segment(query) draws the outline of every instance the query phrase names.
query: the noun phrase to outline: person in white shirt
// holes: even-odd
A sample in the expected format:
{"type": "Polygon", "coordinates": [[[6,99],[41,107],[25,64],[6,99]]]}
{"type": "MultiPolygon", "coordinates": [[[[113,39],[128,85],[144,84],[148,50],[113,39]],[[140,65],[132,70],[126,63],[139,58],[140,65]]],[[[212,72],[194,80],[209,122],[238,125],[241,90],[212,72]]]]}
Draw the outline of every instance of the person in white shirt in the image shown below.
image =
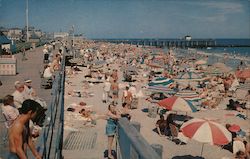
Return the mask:
{"type": "Polygon", "coordinates": [[[33,97],[34,95],[35,97],[36,93],[32,86],[32,80],[28,79],[27,78],[24,82],[24,92],[26,97],[24,98],[28,99],[32,99],[33,97]]]}
{"type": "Polygon", "coordinates": [[[135,98],[136,98],[137,91],[136,88],[135,84],[133,83],[130,87],[128,91],[132,93],[132,97],[135,98]]]}
{"type": "Polygon", "coordinates": [[[53,74],[51,69],[50,66],[51,65],[45,65],[44,70],[43,77],[47,79],[52,79],[53,74]]]}
{"type": "Polygon", "coordinates": [[[20,108],[21,107],[23,102],[26,98],[25,99],[24,88],[24,84],[19,81],[16,81],[15,84],[15,89],[16,89],[14,93],[12,94],[14,98],[14,104],[16,108],[20,108]]]}
{"type": "Polygon", "coordinates": [[[3,99],[2,111],[6,120],[7,126],[8,127],[10,127],[15,120],[19,115],[19,113],[18,109],[14,107],[14,97],[11,95],[6,95],[3,99]]]}
{"type": "Polygon", "coordinates": [[[44,47],[43,52],[44,54],[48,54],[48,50],[45,48],[44,47]]]}

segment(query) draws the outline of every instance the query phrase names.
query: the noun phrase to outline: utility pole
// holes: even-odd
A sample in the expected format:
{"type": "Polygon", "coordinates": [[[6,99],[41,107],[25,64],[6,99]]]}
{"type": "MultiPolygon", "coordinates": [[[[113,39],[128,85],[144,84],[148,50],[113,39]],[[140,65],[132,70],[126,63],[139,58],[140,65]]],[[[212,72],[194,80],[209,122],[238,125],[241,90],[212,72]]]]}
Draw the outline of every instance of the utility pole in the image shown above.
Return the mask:
{"type": "Polygon", "coordinates": [[[29,30],[28,27],[29,29],[28,24],[28,0],[26,0],[26,42],[29,42],[29,30]]]}
{"type": "Polygon", "coordinates": [[[73,31],[72,38],[72,48],[73,54],[73,58],[75,58],[75,54],[74,45],[74,24],[72,27],[72,33],[73,31]]]}

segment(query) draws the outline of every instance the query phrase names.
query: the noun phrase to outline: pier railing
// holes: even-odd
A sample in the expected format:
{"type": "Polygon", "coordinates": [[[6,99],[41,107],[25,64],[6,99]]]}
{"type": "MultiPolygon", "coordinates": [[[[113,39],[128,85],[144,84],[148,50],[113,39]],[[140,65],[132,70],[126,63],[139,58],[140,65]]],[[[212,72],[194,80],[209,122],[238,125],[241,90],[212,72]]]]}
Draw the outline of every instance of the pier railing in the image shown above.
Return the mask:
{"type": "Polygon", "coordinates": [[[51,95],[51,102],[49,106],[48,107],[46,118],[43,129],[42,130],[40,139],[37,144],[37,148],[43,159],[61,159],[62,157],[63,136],[64,122],[64,94],[65,66],[65,58],[63,58],[60,71],[56,72],[54,81],[53,82],[52,90],[51,95]]]}
{"type": "Polygon", "coordinates": [[[162,159],[162,145],[157,144],[149,145],[149,144],[140,133],[140,124],[137,122],[130,122],[125,118],[121,118],[118,122],[117,143],[117,158],[120,159],[162,159]]]}

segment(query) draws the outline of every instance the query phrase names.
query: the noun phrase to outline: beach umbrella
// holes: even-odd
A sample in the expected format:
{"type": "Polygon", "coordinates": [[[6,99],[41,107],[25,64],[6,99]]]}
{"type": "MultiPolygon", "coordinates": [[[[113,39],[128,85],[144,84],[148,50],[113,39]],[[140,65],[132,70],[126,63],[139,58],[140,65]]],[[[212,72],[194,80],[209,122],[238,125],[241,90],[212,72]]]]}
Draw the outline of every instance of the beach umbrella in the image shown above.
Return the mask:
{"type": "Polygon", "coordinates": [[[162,100],[158,102],[158,105],[165,108],[165,109],[174,111],[191,112],[196,112],[197,110],[193,104],[191,102],[180,97],[174,96],[167,98],[162,100]]]}
{"type": "Polygon", "coordinates": [[[202,78],[203,77],[199,74],[194,72],[185,72],[183,73],[179,73],[181,74],[177,75],[176,79],[187,80],[201,80],[202,78]]]}
{"type": "Polygon", "coordinates": [[[243,70],[239,70],[235,72],[236,77],[239,78],[250,78],[250,69],[245,69],[243,70]]]}
{"type": "Polygon", "coordinates": [[[153,92],[160,92],[170,94],[175,94],[176,92],[174,90],[167,87],[165,86],[158,85],[154,86],[148,86],[147,89],[148,91],[153,92]]]}
{"type": "Polygon", "coordinates": [[[195,64],[198,65],[203,65],[207,63],[207,61],[205,60],[201,60],[203,59],[196,61],[195,64]]]}
{"type": "Polygon", "coordinates": [[[203,143],[202,146],[201,155],[202,157],[203,148],[205,143],[208,143],[214,145],[225,145],[231,142],[232,140],[232,134],[226,128],[226,127],[218,123],[213,120],[206,119],[202,119],[194,118],[184,123],[180,128],[183,134],[187,137],[191,139],[193,139],[202,143],[203,143]]]}
{"type": "Polygon", "coordinates": [[[174,95],[182,98],[184,98],[182,99],[188,100],[192,102],[193,101],[198,101],[202,99],[200,98],[198,93],[194,91],[190,90],[181,90],[174,95]]]}
{"type": "Polygon", "coordinates": [[[172,79],[164,77],[160,77],[156,78],[150,82],[149,81],[148,86],[154,86],[159,85],[167,87],[169,85],[174,82],[172,79]]]}

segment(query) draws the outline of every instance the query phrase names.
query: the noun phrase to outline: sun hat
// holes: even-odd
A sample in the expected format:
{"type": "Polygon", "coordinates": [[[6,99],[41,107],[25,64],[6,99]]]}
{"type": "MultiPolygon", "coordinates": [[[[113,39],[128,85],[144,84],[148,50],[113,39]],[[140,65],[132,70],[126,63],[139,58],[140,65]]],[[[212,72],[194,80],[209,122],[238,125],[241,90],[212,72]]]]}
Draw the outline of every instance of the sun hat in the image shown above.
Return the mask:
{"type": "Polygon", "coordinates": [[[25,83],[29,83],[33,81],[32,80],[28,78],[24,80],[25,83]]]}

